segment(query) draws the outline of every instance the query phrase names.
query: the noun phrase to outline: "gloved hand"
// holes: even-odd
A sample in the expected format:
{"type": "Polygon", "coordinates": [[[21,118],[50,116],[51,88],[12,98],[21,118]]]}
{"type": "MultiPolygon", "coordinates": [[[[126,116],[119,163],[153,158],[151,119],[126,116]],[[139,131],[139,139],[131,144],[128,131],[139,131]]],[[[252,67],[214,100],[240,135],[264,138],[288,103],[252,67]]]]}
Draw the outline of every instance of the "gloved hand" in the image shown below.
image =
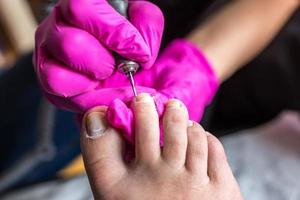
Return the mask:
{"type": "MultiPolygon", "coordinates": [[[[144,92],[150,93],[153,97],[160,117],[163,115],[165,103],[172,98],[179,99],[185,104],[188,109],[189,117],[191,120],[198,121],[201,119],[204,109],[211,101],[219,85],[217,78],[208,62],[200,50],[193,44],[187,41],[181,39],[177,39],[170,44],[168,46],[162,53],[157,61],[151,69],[139,72],[135,75],[135,79],[139,93],[144,92]]],[[[118,73],[105,81],[104,87],[111,88],[116,88],[114,94],[118,94],[110,99],[109,98],[110,105],[107,112],[108,121],[116,128],[123,130],[125,136],[132,144],[134,141],[134,117],[130,108],[132,92],[128,82],[122,74],[118,73]],[[116,98],[120,98],[113,101],[112,100],[116,98]]],[[[102,90],[102,94],[108,93],[104,90],[102,90]]],[[[99,100],[99,103],[104,102],[103,100],[99,100]]],[[[161,138],[161,145],[162,143],[162,136],[161,138]]]]}
{"type": "Polygon", "coordinates": [[[143,69],[149,69],[153,64],[157,57],[163,31],[164,19],[160,9],[153,4],[146,1],[129,1],[128,14],[130,22],[111,7],[106,0],[60,0],[51,13],[42,23],[38,28],[36,35],[36,46],[33,60],[38,78],[45,93],[50,96],[58,96],[69,97],[84,93],[96,88],[99,86],[99,81],[107,78],[112,75],[115,70],[115,61],[112,52],[115,52],[124,57],[139,63],[143,69]]]}
{"type": "Polygon", "coordinates": [[[189,109],[190,119],[199,120],[205,106],[209,103],[217,88],[218,82],[215,75],[199,49],[189,42],[182,40],[176,40],[167,47],[153,67],[149,69],[156,57],[161,38],[163,19],[160,11],[151,4],[143,1],[134,1],[129,4],[129,15],[133,26],[112,9],[105,1],[96,0],[92,2],[100,2],[98,13],[88,6],[92,0],[66,0],[60,2],[49,17],[40,26],[36,35],[35,68],[44,93],[49,100],[58,107],[82,114],[92,107],[103,105],[109,106],[108,117],[109,122],[115,127],[124,130],[125,137],[130,141],[134,138],[132,129],[133,119],[130,104],[133,96],[129,81],[125,75],[113,70],[114,60],[109,48],[126,57],[142,63],[143,68],[135,76],[138,93],[145,92],[154,96],[159,114],[162,115],[165,103],[169,98],[177,98],[184,102],[189,109]],[[121,25],[111,25],[118,21],[121,25]],[[147,56],[147,48],[151,53],[147,56]],[[101,10],[107,8],[107,13],[101,10]],[[146,58],[144,62],[138,59],[146,58]],[[117,26],[119,31],[114,31],[117,26]],[[105,18],[98,17],[105,15],[105,18]]]}
{"type": "MultiPolygon", "coordinates": [[[[188,41],[178,39],[172,42],[162,53],[157,61],[151,69],[138,71],[134,77],[136,84],[138,93],[146,92],[154,97],[159,115],[162,116],[165,104],[169,98],[174,98],[179,99],[187,106],[191,120],[199,121],[205,107],[211,100],[218,86],[217,78],[200,50],[188,41]]],[[[126,76],[120,72],[116,72],[106,80],[94,82],[86,77],[81,79],[74,76],[70,76],[71,79],[69,84],[62,84],[55,92],[61,95],[53,95],[45,93],[49,100],[59,107],[80,113],[83,113],[91,108],[101,105],[109,106],[107,114],[108,120],[111,125],[119,129],[123,130],[124,134],[128,141],[133,142],[134,133],[133,126],[133,115],[130,106],[133,95],[132,89],[126,76]],[[84,93],[75,92],[78,94],[71,96],[64,96],[72,87],[75,91],[76,87],[72,86],[72,81],[86,89],[84,93]]],[[[54,80],[63,81],[63,79],[59,80],[60,76],[58,73],[54,80]]]]}

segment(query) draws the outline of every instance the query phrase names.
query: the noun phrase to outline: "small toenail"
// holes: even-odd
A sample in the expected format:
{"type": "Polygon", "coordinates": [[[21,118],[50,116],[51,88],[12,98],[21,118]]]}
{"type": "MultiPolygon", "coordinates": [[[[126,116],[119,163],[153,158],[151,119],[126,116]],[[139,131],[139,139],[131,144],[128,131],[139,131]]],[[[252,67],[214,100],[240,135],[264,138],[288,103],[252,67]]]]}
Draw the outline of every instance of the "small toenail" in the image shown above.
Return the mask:
{"type": "Polygon", "coordinates": [[[179,100],[175,99],[171,99],[167,104],[167,108],[170,109],[181,109],[182,108],[182,104],[179,100]]]}
{"type": "Polygon", "coordinates": [[[190,127],[194,126],[194,122],[190,120],[188,122],[188,127],[190,127]]]}
{"type": "Polygon", "coordinates": [[[143,93],[139,94],[135,99],[135,102],[149,102],[149,103],[154,101],[152,97],[147,93],[143,93]]]}

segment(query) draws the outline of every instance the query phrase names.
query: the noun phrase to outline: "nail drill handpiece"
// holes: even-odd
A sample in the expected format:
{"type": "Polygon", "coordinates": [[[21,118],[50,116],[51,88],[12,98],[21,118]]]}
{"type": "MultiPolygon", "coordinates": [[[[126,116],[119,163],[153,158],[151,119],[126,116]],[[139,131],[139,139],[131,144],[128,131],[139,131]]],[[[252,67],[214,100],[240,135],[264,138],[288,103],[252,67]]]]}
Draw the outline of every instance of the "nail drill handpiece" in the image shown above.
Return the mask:
{"type": "MultiPolygon", "coordinates": [[[[136,98],[137,94],[137,93],[133,76],[138,69],[139,68],[139,64],[133,61],[125,59],[117,55],[116,60],[118,70],[125,74],[128,78],[130,82],[133,92],[133,93],[136,98]]],[[[118,11],[119,13],[125,17],[127,17],[127,14],[128,0],[108,0],[108,1],[112,7],[118,11]]]]}

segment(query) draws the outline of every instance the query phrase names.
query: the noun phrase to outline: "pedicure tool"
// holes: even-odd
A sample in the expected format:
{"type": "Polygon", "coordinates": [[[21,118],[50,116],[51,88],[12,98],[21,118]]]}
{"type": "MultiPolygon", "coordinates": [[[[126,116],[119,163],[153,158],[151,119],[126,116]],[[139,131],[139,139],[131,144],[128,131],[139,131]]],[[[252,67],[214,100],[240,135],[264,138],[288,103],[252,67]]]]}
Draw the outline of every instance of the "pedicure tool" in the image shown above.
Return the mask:
{"type": "MultiPolygon", "coordinates": [[[[126,59],[121,57],[122,56],[116,56],[116,60],[117,68],[120,72],[124,73],[128,78],[130,82],[133,92],[133,93],[135,97],[137,96],[137,92],[136,89],[133,75],[135,74],[139,67],[139,64],[131,60],[126,59]]],[[[128,0],[108,0],[111,6],[123,16],[127,18],[127,12],[128,4],[128,0]]]]}

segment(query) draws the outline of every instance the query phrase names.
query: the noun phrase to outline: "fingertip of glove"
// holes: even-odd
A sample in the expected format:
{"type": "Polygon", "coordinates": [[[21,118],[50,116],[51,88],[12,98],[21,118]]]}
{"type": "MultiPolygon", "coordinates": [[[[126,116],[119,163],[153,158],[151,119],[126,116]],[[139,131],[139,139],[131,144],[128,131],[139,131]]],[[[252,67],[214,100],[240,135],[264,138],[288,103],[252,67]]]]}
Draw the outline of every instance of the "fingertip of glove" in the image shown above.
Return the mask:
{"type": "Polygon", "coordinates": [[[137,0],[135,1],[130,1],[129,4],[129,14],[139,13],[143,13],[147,15],[149,12],[149,16],[156,19],[162,19],[163,22],[164,20],[163,14],[160,8],[156,5],[150,2],[142,0],[137,0]]]}
{"type": "Polygon", "coordinates": [[[107,115],[106,115],[108,123],[112,125],[114,127],[123,131],[123,135],[129,142],[133,143],[133,114],[131,111],[124,102],[119,99],[115,99],[109,106],[107,111],[107,115]]]}

